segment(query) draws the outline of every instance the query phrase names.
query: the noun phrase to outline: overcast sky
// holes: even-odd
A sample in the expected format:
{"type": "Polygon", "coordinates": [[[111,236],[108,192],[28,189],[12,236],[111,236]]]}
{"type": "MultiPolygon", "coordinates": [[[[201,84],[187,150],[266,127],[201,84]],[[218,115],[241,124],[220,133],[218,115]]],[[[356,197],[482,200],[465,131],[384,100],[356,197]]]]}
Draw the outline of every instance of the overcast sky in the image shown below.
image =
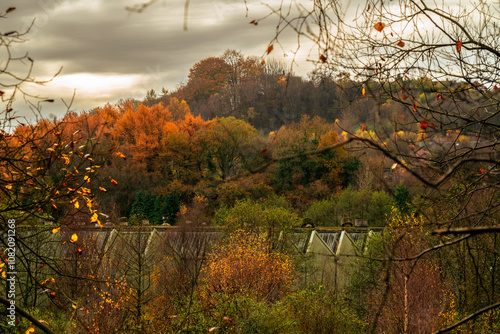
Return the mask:
{"type": "MultiPolygon", "coordinates": [[[[59,103],[45,108],[46,113],[61,114],[65,109],[60,99],[69,100],[76,88],[76,98],[72,109],[86,110],[128,97],[143,98],[147,90],[152,88],[159,92],[163,86],[166,90],[174,90],[178,84],[186,80],[189,69],[198,61],[208,57],[221,55],[226,49],[234,49],[247,55],[262,56],[275,33],[276,20],[272,17],[256,26],[248,23],[269,13],[269,9],[258,2],[249,5],[247,18],[244,1],[218,0],[192,0],[189,8],[187,32],[183,30],[184,10],[184,0],[160,1],[140,14],[127,12],[123,7],[140,3],[141,0],[114,1],[110,0],[2,0],[2,10],[12,7],[18,8],[0,22],[0,31],[23,30],[35,19],[34,25],[26,43],[14,49],[15,53],[20,54],[27,51],[34,60],[36,76],[41,79],[48,78],[63,66],[61,74],[43,88],[31,88],[32,92],[56,99],[59,103]]],[[[301,76],[312,70],[312,64],[305,62],[309,49],[303,48],[298,58],[299,66],[293,70],[301,76]]],[[[270,55],[279,58],[284,54],[278,49],[270,55]]],[[[284,51],[289,52],[295,45],[291,41],[284,51]]]]}

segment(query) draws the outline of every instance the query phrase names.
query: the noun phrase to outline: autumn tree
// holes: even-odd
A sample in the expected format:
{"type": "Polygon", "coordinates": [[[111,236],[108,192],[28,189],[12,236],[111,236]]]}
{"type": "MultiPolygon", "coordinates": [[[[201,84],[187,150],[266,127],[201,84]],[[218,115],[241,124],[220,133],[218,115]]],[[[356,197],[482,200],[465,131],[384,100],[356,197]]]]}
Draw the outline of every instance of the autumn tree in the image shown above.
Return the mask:
{"type": "Polygon", "coordinates": [[[265,237],[250,233],[243,230],[238,230],[231,234],[226,242],[215,248],[208,256],[204,273],[206,285],[209,292],[213,294],[222,294],[230,298],[240,295],[250,295],[262,300],[275,300],[287,292],[293,280],[292,262],[289,256],[267,249],[265,237]]]}
{"type": "Polygon", "coordinates": [[[233,117],[215,119],[201,134],[202,138],[201,144],[204,149],[207,161],[208,169],[215,173],[219,177],[224,179],[244,169],[250,158],[251,154],[256,152],[252,145],[253,141],[257,135],[257,130],[242,120],[238,120],[233,117]]]}

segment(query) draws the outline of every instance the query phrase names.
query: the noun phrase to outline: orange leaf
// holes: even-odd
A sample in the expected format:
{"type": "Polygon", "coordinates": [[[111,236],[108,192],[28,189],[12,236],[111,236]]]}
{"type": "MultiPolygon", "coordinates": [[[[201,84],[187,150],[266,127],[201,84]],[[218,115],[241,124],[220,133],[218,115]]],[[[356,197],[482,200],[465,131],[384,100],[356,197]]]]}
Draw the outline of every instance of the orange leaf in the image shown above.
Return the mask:
{"type": "Polygon", "coordinates": [[[17,8],[15,7],[9,7],[6,12],[7,13],[9,13],[15,10],[17,8]]]}
{"type": "Polygon", "coordinates": [[[484,169],[483,168],[479,168],[479,172],[478,170],[479,175],[482,175],[484,173],[484,169]]]}
{"type": "Polygon", "coordinates": [[[105,188],[101,187],[99,187],[99,190],[102,192],[106,192],[107,190],[105,188]]]}
{"type": "Polygon", "coordinates": [[[72,235],[70,241],[72,243],[73,243],[77,242],[78,238],[77,234],[76,233],[72,235]]]}
{"type": "Polygon", "coordinates": [[[438,100],[443,100],[442,94],[441,93],[437,93],[436,98],[438,100]]]}
{"type": "Polygon", "coordinates": [[[79,249],[77,251],[80,256],[83,252],[81,248],[77,248],[79,249]]]}
{"type": "Polygon", "coordinates": [[[208,330],[209,332],[213,332],[221,328],[219,327],[213,327],[208,330]]]}
{"type": "Polygon", "coordinates": [[[426,129],[428,126],[429,125],[427,121],[425,120],[423,120],[420,124],[420,128],[424,130],[426,130],[426,129]]]}
{"type": "Polygon", "coordinates": [[[55,227],[57,228],[52,229],[51,233],[53,234],[57,233],[60,229],[60,227],[55,227]]]}
{"type": "Polygon", "coordinates": [[[270,54],[273,50],[274,49],[273,45],[270,45],[267,49],[267,54],[270,54]]]}
{"type": "Polygon", "coordinates": [[[374,27],[377,31],[381,32],[385,27],[385,23],[381,22],[379,22],[375,24],[374,27]]]}
{"type": "Polygon", "coordinates": [[[57,210],[57,206],[54,204],[52,204],[53,209],[57,210]]]}
{"type": "Polygon", "coordinates": [[[125,160],[126,160],[126,156],[124,155],[120,152],[115,152],[115,154],[124,159],[125,160]]]}
{"type": "Polygon", "coordinates": [[[415,102],[413,105],[413,111],[416,111],[417,109],[417,105],[415,102]]]}
{"type": "Polygon", "coordinates": [[[365,87],[363,87],[362,90],[362,96],[365,96],[366,91],[365,93],[365,87]]]}
{"type": "Polygon", "coordinates": [[[402,96],[403,101],[404,100],[408,99],[407,98],[407,97],[404,93],[402,96]]]}
{"type": "Polygon", "coordinates": [[[112,179],[110,181],[115,187],[118,183],[116,180],[112,179]]]}
{"type": "Polygon", "coordinates": [[[398,46],[402,48],[406,45],[405,44],[403,41],[399,41],[397,44],[397,46],[398,46]]]}
{"type": "Polygon", "coordinates": [[[461,41],[457,41],[456,44],[456,48],[457,52],[460,52],[462,47],[462,43],[461,41]]]}
{"type": "Polygon", "coordinates": [[[266,62],[264,61],[266,60],[262,60],[261,63],[262,66],[264,66],[266,62]]]}
{"type": "Polygon", "coordinates": [[[366,131],[366,127],[364,123],[362,125],[362,130],[363,132],[366,131]]]}

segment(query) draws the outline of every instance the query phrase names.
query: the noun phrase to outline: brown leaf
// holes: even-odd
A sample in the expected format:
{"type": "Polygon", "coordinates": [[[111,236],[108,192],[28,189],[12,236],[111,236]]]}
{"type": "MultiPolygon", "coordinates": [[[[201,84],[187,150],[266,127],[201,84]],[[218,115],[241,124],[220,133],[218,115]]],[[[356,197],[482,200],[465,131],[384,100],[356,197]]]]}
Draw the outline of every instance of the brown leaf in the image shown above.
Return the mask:
{"type": "Polygon", "coordinates": [[[385,23],[381,22],[377,22],[374,26],[375,29],[380,32],[385,28],[385,23]]]}
{"type": "Polygon", "coordinates": [[[321,56],[319,57],[322,62],[325,63],[327,61],[327,57],[323,55],[319,55],[321,56]]]}
{"type": "Polygon", "coordinates": [[[266,60],[262,60],[261,63],[262,66],[264,66],[266,62],[264,61],[266,60]]]}
{"type": "Polygon", "coordinates": [[[257,25],[258,25],[258,22],[256,20],[252,20],[250,23],[250,24],[257,25]]]}
{"type": "Polygon", "coordinates": [[[7,13],[9,13],[17,9],[15,8],[17,7],[9,7],[6,12],[7,13]]]}
{"type": "Polygon", "coordinates": [[[405,44],[403,41],[399,41],[397,44],[397,46],[398,46],[402,48],[406,45],[405,44]]]}
{"type": "Polygon", "coordinates": [[[271,46],[268,46],[267,50],[267,54],[270,54],[273,50],[274,49],[273,45],[269,45],[271,46]]]}

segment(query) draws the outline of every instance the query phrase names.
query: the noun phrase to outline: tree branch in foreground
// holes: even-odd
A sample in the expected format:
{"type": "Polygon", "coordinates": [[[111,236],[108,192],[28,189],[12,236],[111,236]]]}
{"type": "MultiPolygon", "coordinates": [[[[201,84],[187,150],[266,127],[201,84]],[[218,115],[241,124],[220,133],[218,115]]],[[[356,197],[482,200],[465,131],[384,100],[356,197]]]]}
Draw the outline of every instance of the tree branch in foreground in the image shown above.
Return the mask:
{"type": "Polygon", "coordinates": [[[484,313],[493,309],[500,307],[500,302],[496,303],[488,306],[482,309],[481,309],[476,312],[449,326],[433,333],[431,334],[439,334],[448,332],[457,327],[484,313]]]}
{"type": "MultiPolygon", "coordinates": [[[[50,334],[56,334],[51,329],[46,326],[37,319],[27,312],[18,306],[16,304],[15,309],[15,311],[30,321],[34,325],[40,329],[45,333],[50,334]]],[[[11,305],[10,301],[7,299],[0,296],[0,303],[4,304],[7,307],[11,305]]]]}

